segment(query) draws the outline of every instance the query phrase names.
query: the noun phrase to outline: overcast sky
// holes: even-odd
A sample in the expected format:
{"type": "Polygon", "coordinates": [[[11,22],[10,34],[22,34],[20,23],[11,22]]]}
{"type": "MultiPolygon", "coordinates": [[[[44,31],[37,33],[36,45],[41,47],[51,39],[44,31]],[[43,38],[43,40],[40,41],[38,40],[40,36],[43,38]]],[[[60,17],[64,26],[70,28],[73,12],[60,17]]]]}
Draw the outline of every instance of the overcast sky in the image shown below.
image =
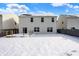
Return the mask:
{"type": "Polygon", "coordinates": [[[0,3],[0,14],[15,14],[20,15],[18,14],[23,14],[27,13],[28,15],[28,13],[33,14],[50,14],[54,15],[67,14],[79,14],[79,3],[0,3]]]}

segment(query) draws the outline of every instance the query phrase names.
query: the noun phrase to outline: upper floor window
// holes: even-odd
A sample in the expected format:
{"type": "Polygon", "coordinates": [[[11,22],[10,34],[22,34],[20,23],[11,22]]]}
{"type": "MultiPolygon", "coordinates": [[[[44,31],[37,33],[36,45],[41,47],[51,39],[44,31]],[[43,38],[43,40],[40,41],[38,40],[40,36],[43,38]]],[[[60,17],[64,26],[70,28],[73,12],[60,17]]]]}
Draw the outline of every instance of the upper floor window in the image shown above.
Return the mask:
{"type": "Polygon", "coordinates": [[[33,22],[33,18],[31,18],[30,22],[33,22]]]}
{"type": "Polygon", "coordinates": [[[52,18],[52,22],[54,22],[54,18],[52,18]]]}
{"type": "Polygon", "coordinates": [[[41,21],[42,22],[44,22],[44,18],[42,16],[41,21]]]}

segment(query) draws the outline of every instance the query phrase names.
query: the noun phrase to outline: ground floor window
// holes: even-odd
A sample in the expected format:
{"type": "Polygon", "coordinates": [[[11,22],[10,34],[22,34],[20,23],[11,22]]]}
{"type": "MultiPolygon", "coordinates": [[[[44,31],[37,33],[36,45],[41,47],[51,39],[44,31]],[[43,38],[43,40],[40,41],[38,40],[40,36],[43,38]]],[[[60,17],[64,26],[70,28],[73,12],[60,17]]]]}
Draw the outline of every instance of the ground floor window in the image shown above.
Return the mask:
{"type": "Polygon", "coordinates": [[[27,27],[23,28],[23,33],[27,33],[27,28],[25,28],[27,27]]]}
{"type": "Polygon", "coordinates": [[[71,27],[72,30],[76,29],[74,28],[76,27],[71,27]]]}
{"type": "Polygon", "coordinates": [[[47,27],[47,32],[53,32],[53,28],[51,27],[47,27]]]}
{"type": "Polygon", "coordinates": [[[40,28],[38,27],[34,27],[34,32],[39,32],[40,30],[40,28]]]}

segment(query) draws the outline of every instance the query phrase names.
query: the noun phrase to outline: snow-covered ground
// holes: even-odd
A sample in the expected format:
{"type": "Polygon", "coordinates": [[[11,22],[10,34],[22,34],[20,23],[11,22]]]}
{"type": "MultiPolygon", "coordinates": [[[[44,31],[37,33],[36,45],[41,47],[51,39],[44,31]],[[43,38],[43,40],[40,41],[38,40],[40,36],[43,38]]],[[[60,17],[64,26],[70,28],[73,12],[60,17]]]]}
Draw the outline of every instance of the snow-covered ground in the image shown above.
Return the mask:
{"type": "Polygon", "coordinates": [[[34,34],[30,36],[28,35],[16,34],[14,35],[3,37],[0,38],[0,55],[3,56],[1,55],[8,56],[21,56],[19,55],[24,56],[75,56],[73,55],[79,56],[79,37],[70,36],[62,34],[34,34]]]}

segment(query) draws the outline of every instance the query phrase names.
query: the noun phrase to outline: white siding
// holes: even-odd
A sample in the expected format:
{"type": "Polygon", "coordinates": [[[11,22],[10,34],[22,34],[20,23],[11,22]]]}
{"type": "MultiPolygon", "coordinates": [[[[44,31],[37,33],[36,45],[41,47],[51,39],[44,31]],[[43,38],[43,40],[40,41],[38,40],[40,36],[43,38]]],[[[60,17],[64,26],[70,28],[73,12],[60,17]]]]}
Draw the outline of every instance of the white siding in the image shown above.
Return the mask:
{"type": "Polygon", "coordinates": [[[71,15],[65,15],[67,16],[63,15],[61,16],[59,16],[57,24],[57,28],[60,29],[72,29],[70,28],[75,27],[77,29],[79,29],[79,17],[78,17],[71,15]],[[64,22],[64,24],[61,23],[64,22]]]}
{"type": "Polygon", "coordinates": [[[57,29],[66,29],[67,27],[67,21],[66,16],[61,15],[58,17],[57,24],[57,29]],[[63,24],[61,23],[64,22],[63,24]]]}
{"type": "Polygon", "coordinates": [[[18,23],[19,25],[19,20],[17,15],[13,14],[3,14],[3,21],[2,19],[3,23],[3,29],[12,29],[19,28],[18,23]],[[15,24],[16,21],[16,26],[15,24]]]}
{"type": "Polygon", "coordinates": [[[77,29],[79,29],[79,18],[73,18],[75,19],[70,18],[72,19],[67,19],[67,29],[72,29],[70,28],[75,27],[77,29]]]}
{"type": "Polygon", "coordinates": [[[39,27],[40,28],[40,32],[37,33],[47,33],[47,27],[52,27],[53,28],[53,32],[51,33],[56,33],[56,18],[58,17],[54,17],[54,22],[51,22],[53,16],[24,16],[26,17],[22,17],[18,18],[20,19],[19,23],[20,21],[19,26],[19,32],[22,33],[23,33],[23,27],[27,27],[27,32],[34,31],[34,27],[39,27]],[[41,17],[44,17],[44,22],[41,22],[41,17]],[[30,22],[30,18],[33,17],[33,22],[30,22]]]}

